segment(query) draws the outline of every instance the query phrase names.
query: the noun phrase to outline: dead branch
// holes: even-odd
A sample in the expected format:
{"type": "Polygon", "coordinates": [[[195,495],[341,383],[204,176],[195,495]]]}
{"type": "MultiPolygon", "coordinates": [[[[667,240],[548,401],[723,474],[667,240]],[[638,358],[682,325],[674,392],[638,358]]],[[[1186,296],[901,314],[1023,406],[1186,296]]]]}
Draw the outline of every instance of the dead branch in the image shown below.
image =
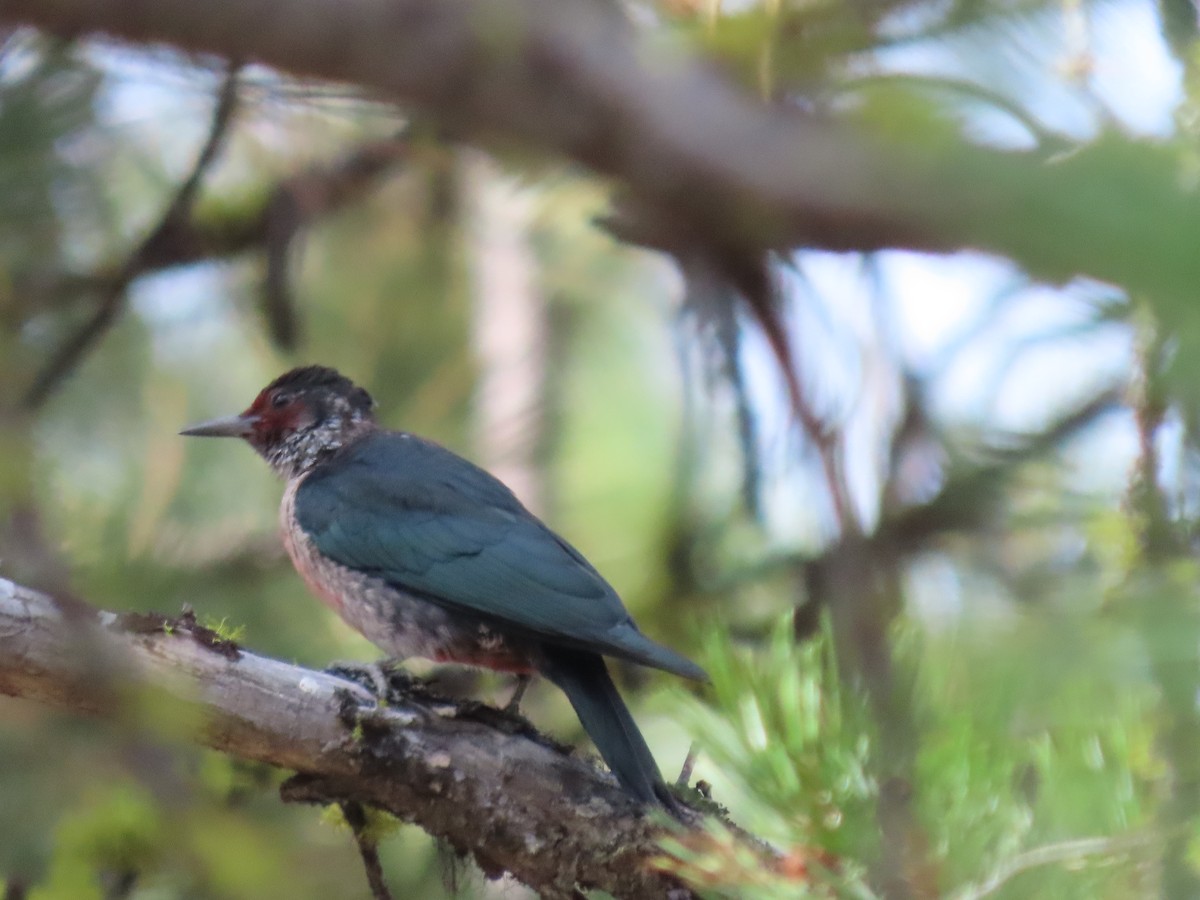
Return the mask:
{"type": "Polygon", "coordinates": [[[328,163],[314,165],[279,181],[255,207],[221,215],[199,212],[192,206],[173,214],[169,229],[156,230],[157,238],[144,243],[124,261],[86,274],[63,273],[41,279],[25,288],[49,296],[95,293],[100,297],[95,313],[43,371],[25,397],[26,408],[35,408],[45,401],[118,315],[129,287],[137,278],[173,268],[260,251],[266,256],[264,313],[274,341],[286,349],[294,345],[297,327],[285,280],[289,249],[297,234],[315,221],[332,214],[363,197],[389,171],[409,157],[409,140],[402,135],[392,138],[367,140],[328,163]]]}
{"type": "Polygon", "coordinates": [[[565,754],[510,717],[480,704],[450,702],[414,688],[391,697],[384,708],[353,682],[246,652],[195,626],[193,620],[101,612],[65,619],[52,599],[0,578],[0,692],[88,715],[115,716],[124,713],[119,698],[135,687],[165,691],[174,701],[192,708],[202,724],[195,740],[219,751],[301,773],[284,784],[285,799],[311,802],[357,804],[379,808],[417,825],[475,860],[489,877],[508,873],[548,897],[570,897],[577,888],[602,890],[621,898],[693,897],[679,882],[652,867],[659,829],[617,785],[586,761],[565,754]]]}
{"type": "Polygon", "coordinates": [[[116,275],[106,286],[92,314],[80,329],[56,352],[35,379],[23,403],[29,410],[39,407],[62,380],[73,371],[117,319],[125,304],[129,286],[145,270],[145,261],[157,254],[159,246],[171,240],[171,234],[189,215],[202,182],[224,143],[237,107],[239,64],[232,62],[215,105],[208,133],[187,176],[174,193],[156,224],[128,257],[116,275]]]}

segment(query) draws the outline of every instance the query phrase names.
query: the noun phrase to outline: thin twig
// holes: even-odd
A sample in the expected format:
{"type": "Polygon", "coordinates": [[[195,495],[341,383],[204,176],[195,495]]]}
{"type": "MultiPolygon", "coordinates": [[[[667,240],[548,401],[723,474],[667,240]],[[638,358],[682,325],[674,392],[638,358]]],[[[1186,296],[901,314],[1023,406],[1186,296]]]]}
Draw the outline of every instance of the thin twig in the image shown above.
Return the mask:
{"type": "Polygon", "coordinates": [[[1097,837],[1072,840],[1037,847],[1013,857],[988,879],[979,884],[965,886],[951,895],[952,900],[979,900],[993,894],[1013,878],[1031,869],[1049,865],[1078,862],[1088,858],[1132,851],[1149,845],[1158,838],[1158,834],[1136,834],[1111,837],[1097,837]]]}
{"type": "Polygon", "coordinates": [[[207,137],[187,177],[175,192],[156,225],[129,256],[105,289],[94,312],[83,326],[61,346],[37,377],[24,398],[23,407],[32,410],[40,407],[61,383],[79,364],[116,320],[125,307],[129,285],[145,270],[175,229],[187,219],[203,179],[224,143],[237,106],[240,63],[231,62],[216,103],[207,137]]]}
{"type": "Polygon", "coordinates": [[[698,750],[697,746],[694,742],[689,748],[676,783],[677,787],[687,787],[690,782],[698,756],[698,750]]]}
{"type": "MultiPolygon", "coordinates": [[[[169,232],[170,240],[162,240],[151,256],[143,260],[136,277],[212,260],[225,259],[256,251],[272,252],[271,246],[278,233],[279,219],[291,214],[300,198],[304,226],[321,216],[330,215],[362,197],[377,180],[409,156],[410,144],[404,131],[394,137],[364,141],[330,162],[299,171],[279,181],[268,193],[260,206],[231,216],[198,218],[194,215],[176,220],[169,232]]],[[[126,263],[100,265],[94,272],[81,273],[59,272],[26,282],[20,288],[66,301],[85,294],[108,293],[121,279],[126,263]]],[[[274,339],[279,343],[282,331],[293,326],[275,321],[280,312],[269,306],[264,312],[274,339]]]]}
{"type": "MultiPolygon", "coordinates": [[[[801,384],[795,356],[781,316],[771,301],[775,292],[770,288],[760,292],[743,293],[744,298],[769,345],[783,377],[792,412],[803,430],[814,444],[820,460],[833,515],[839,533],[843,535],[860,535],[861,530],[849,496],[841,465],[840,430],[823,419],[812,406],[801,384]]],[[[768,267],[764,273],[768,279],[773,276],[768,267]]]]}
{"type": "Polygon", "coordinates": [[[364,866],[369,884],[374,900],[392,900],[392,896],[384,880],[382,868],[378,853],[377,843],[368,833],[368,825],[362,805],[356,802],[342,802],[340,806],[343,814],[354,835],[364,866]]]}

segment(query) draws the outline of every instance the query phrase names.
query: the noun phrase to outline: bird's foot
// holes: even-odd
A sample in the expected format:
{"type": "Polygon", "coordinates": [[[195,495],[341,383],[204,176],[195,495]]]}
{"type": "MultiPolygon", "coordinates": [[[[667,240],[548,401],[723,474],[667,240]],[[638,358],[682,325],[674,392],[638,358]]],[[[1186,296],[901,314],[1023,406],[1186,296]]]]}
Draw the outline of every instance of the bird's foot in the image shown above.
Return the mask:
{"type": "Polygon", "coordinates": [[[532,680],[532,675],[528,674],[520,674],[516,676],[516,685],[513,693],[508,703],[503,707],[502,711],[507,714],[516,716],[520,716],[520,704],[532,680]]]}
{"type": "Polygon", "coordinates": [[[384,660],[373,663],[363,663],[355,661],[337,661],[324,668],[325,673],[351,681],[372,692],[378,701],[386,703],[392,690],[392,678],[397,672],[398,660],[384,660]]]}

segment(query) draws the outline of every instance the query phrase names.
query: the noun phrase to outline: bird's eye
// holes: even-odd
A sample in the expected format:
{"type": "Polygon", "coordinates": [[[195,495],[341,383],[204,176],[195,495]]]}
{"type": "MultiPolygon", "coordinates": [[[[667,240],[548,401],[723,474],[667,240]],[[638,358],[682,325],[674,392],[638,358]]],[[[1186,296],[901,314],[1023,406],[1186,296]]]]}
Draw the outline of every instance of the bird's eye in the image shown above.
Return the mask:
{"type": "Polygon", "coordinates": [[[285,407],[290,403],[292,398],[284,392],[276,395],[272,398],[271,405],[273,408],[278,409],[285,407]]]}

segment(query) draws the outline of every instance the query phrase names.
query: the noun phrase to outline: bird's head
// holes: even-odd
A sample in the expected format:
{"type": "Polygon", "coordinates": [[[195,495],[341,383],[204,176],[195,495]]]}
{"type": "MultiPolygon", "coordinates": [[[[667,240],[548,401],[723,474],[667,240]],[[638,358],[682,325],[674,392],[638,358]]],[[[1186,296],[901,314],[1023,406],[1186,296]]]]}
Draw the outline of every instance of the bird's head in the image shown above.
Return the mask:
{"type": "Polygon", "coordinates": [[[212,420],[184,429],[180,434],[192,436],[242,437],[283,477],[292,478],[304,473],[374,426],[373,401],[367,392],[333,369],[319,366],[309,366],[294,369],[278,377],[259,393],[252,404],[241,414],[212,420]]]}

